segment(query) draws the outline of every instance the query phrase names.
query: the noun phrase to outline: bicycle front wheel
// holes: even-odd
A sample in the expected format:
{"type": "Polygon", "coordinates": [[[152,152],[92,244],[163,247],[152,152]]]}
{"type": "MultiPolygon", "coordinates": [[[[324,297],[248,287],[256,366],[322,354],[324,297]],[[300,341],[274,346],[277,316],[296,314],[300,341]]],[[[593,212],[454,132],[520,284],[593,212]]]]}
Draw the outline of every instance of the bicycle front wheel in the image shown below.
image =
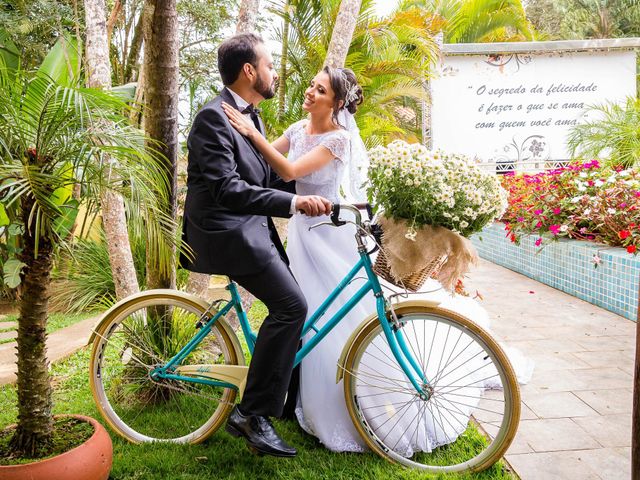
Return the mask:
{"type": "Polygon", "coordinates": [[[432,472],[480,471],[489,467],[502,457],[515,435],[520,417],[520,396],[515,374],[504,352],[489,334],[470,320],[456,313],[436,307],[400,305],[395,310],[402,326],[400,330],[415,361],[426,374],[427,381],[423,386],[423,396],[416,391],[393,356],[381,326],[377,320],[371,322],[357,334],[344,362],[344,389],[347,408],[356,428],[369,447],[381,456],[407,466],[432,472]]]}
{"type": "MultiPolygon", "coordinates": [[[[155,368],[166,364],[197,332],[196,324],[206,310],[206,304],[189,295],[169,290],[156,290],[137,295],[114,307],[97,327],[91,355],[90,370],[90,385],[98,408],[108,423],[118,434],[135,443],[156,441],[182,443],[198,443],[204,440],[221,426],[233,406],[236,395],[235,389],[185,381],[152,378],[151,373],[155,368]]],[[[221,317],[211,331],[180,365],[244,364],[237,341],[221,317]]]]}

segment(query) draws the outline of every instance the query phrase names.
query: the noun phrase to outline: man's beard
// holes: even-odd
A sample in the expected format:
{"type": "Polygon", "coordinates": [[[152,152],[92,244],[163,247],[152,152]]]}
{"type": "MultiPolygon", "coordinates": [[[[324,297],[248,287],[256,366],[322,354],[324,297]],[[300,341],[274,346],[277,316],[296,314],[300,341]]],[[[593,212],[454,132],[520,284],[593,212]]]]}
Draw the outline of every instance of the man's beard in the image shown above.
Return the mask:
{"type": "Polygon", "coordinates": [[[271,84],[269,84],[261,79],[263,78],[258,77],[256,83],[254,87],[255,91],[258,93],[266,100],[270,99],[274,97],[278,86],[274,80],[271,84]]]}

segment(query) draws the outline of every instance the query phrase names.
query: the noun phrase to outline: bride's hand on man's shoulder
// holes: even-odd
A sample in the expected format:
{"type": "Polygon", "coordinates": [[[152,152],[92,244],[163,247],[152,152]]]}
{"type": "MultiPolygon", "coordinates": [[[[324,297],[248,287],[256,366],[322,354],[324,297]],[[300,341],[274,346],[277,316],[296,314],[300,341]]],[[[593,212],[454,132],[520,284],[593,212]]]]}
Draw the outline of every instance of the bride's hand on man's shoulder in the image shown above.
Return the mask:
{"type": "Polygon", "coordinates": [[[259,133],[255,127],[252,121],[246,118],[242,113],[232,106],[226,103],[227,102],[222,102],[222,106],[223,110],[227,116],[232,126],[242,135],[251,138],[254,133],[259,133]]]}

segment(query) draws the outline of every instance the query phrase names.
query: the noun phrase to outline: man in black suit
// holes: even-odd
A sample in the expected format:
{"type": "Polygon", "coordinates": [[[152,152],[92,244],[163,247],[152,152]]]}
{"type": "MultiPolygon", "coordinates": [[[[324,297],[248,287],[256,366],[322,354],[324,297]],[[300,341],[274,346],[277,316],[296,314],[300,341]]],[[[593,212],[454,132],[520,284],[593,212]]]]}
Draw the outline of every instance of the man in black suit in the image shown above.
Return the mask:
{"type": "Polygon", "coordinates": [[[243,437],[251,448],[261,453],[287,457],[294,456],[297,452],[278,436],[269,420],[270,416],[281,416],[303,324],[307,313],[306,301],[288,266],[288,260],[271,218],[289,216],[297,211],[313,216],[330,213],[331,203],[319,196],[300,196],[274,188],[274,177],[269,166],[248,139],[239,134],[230,124],[221,106],[223,101],[237,108],[252,119],[257,128],[264,134],[264,126],[254,106],[263,100],[274,97],[278,77],[274,69],[272,57],[259,36],[252,34],[238,34],[224,41],[218,49],[218,67],[225,87],[218,97],[205,105],[197,114],[188,138],[188,190],[185,204],[183,238],[195,254],[193,259],[181,259],[184,267],[195,272],[227,275],[265,303],[270,312],[259,331],[242,401],[231,413],[226,428],[229,433],[243,437]]]}

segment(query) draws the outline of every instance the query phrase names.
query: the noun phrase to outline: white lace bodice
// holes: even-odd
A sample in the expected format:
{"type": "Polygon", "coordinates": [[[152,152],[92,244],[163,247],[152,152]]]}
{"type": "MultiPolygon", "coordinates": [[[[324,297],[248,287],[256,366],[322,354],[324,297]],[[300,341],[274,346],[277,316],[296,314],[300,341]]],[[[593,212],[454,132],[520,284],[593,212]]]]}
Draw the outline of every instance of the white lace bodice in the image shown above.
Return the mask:
{"type": "Polygon", "coordinates": [[[349,146],[349,133],[345,130],[337,130],[321,134],[307,134],[305,130],[308,120],[302,120],[291,125],[284,133],[290,144],[288,158],[290,162],[294,162],[299,158],[320,144],[330,150],[336,158],[319,170],[302,177],[296,178],[296,193],[300,195],[320,195],[334,202],[339,201],[339,191],[349,146]]]}

